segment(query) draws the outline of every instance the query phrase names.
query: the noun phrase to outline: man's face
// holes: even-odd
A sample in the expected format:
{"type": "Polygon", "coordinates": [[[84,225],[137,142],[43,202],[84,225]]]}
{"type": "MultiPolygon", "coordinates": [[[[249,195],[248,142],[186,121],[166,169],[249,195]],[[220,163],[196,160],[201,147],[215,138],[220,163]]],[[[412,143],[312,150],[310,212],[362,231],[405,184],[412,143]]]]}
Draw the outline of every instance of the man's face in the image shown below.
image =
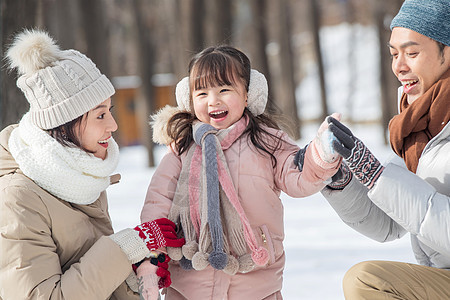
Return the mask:
{"type": "Polygon", "coordinates": [[[423,35],[409,29],[399,27],[395,27],[392,31],[389,43],[390,51],[392,58],[392,68],[393,72],[402,84],[404,88],[404,93],[406,93],[408,102],[410,104],[426,92],[442,75],[450,66],[450,47],[445,47],[442,55],[439,49],[437,42],[423,35]]]}

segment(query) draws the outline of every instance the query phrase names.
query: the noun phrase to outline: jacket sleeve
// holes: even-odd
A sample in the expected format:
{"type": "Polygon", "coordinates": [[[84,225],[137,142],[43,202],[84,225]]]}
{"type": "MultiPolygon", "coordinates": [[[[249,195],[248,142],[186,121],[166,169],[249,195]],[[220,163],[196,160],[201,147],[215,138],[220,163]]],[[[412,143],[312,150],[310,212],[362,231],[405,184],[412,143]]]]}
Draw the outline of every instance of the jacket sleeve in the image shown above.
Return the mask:
{"type": "Polygon", "coordinates": [[[368,193],[373,202],[389,215],[395,222],[399,224],[425,244],[430,247],[446,255],[450,256],[450,197],[437,192],[433,186],[415,174],[406,169],[394,164],[388,164],[373,189],[368,193]]]}
{"type": "Polygon", "coordinates": [[[131,266],[122,250],[109,238],[105,236],[100,238],[81,258],[78,262],[74,262],[65,272],[61,266],[57,246],[52,238],[52,221],[44,204],[36,193],[30,190],[13,186],[5,188],[1,193],[2,198],[0,210],[0,298],[7,299],[92,299],[93,295],[99,299],[107,299],[127,277],[131,271],[131,266]]]}
{"type": "Polygon", "coordinates": [[[299,149],[287,136],[284,136],[285,146],[277,152],[277,166],[274,171],[275,173],[275,180],[278,187],[291,197],[305,197],[317,193],[325,186],[327,181],[337,172],[340,164],[339,160],[333,163],[326,163],[321,160],[317,151],[315,142],[314,141],[309,144],[306,150],[303,165],[303,169],[301,172],[293,161],[299,149]]]}
{"type": "Polygon", "coordinates": [[[155,171],[150,182],[141,215],[141,222],[145,222],[164,217],[168,217],[172,202],[176,189],[179,176],[181,172],[182,163],[180,157],[170,150],[162,159],[155,171]]]}
{"type": "Polygon", "coordinates": [[[326,199],[342,220],[349,226],[364,235],[379,242],[384,242],[394,240],[400,238],[406,233],[405,229],[396,222],[388,215],[373,203],[368,194],[368,188],[362,185],[354,176],[350,183],[342,190],[335,190],[325,187],[321,192],[326,199]]]}

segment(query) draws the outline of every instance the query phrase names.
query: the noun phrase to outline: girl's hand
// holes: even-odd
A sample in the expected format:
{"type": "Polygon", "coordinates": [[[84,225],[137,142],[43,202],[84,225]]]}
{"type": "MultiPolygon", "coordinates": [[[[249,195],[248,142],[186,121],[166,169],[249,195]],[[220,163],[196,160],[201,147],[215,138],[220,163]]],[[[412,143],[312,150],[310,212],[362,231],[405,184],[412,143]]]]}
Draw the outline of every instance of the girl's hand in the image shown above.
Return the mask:
{"type": "Polygon", "coordinates": [[[142,299],[149,300],[156,300],[160,299],[159,289],[158,282],[158,276],[155,274],[158,268],[155,264],[151,264],[149,260],[144,260],[139,266],[136,271],[136,275],[138,280],[138,291],[142,299]]]}
{"type": "MultiPolygon", "coordinates": [[[[339,159],[339,154],[334,149],[332,145],[333,141],[335,138],[332,132],[328,129],[329,123],[328,121],[329,117],[327,117],[322,123],[319,128],[315,141],[320,158],[325,162],[332,163],[339,159]]],[[[342,116],[338,113],[334,113],[330,116],[335,119],[340,120],[342,116]]]]}

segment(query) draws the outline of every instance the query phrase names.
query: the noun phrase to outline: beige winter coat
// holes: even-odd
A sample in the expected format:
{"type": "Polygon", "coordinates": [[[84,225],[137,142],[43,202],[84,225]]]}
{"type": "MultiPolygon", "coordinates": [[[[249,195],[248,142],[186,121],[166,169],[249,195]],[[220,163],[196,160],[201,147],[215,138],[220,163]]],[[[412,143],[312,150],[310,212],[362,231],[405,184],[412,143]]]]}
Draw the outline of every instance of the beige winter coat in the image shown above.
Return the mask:
{"type": "Polygon", "coordinates": [[[23,174],[8,150],[8,141],[13,125],[0,132],[0,300],[21,299],[139,299],[138,295],[133,293],[124,281],[132,271],[131,265],[123,251],[107,236],[113,233],[111,222],[108,212],[106,193],[102,193],[97,201],[90,205],[76,205],[56,198],[41,188],[23,174]]]}

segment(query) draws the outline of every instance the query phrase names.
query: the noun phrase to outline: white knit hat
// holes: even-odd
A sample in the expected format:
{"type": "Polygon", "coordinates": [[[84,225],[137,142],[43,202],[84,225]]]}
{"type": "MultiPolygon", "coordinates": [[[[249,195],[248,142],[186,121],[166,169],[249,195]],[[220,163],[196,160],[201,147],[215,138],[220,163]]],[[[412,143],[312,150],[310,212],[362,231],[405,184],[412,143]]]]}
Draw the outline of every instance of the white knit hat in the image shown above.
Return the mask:
{"type": "Polygon", "coordinates": [[[30,110],[31,122],[42,129],[51,129],[71,121],[84,114],[113,95],[115,91],[109,79],[101,73],[90,59],[76,50],[60,50],[48,33],[40,30],[26,30],[16,36],[14,41],[7,53],[7,58],[11,69],[16,68],[20,76],[17,81],[17,85],[22,91],[30,104],[30,110]]]}

